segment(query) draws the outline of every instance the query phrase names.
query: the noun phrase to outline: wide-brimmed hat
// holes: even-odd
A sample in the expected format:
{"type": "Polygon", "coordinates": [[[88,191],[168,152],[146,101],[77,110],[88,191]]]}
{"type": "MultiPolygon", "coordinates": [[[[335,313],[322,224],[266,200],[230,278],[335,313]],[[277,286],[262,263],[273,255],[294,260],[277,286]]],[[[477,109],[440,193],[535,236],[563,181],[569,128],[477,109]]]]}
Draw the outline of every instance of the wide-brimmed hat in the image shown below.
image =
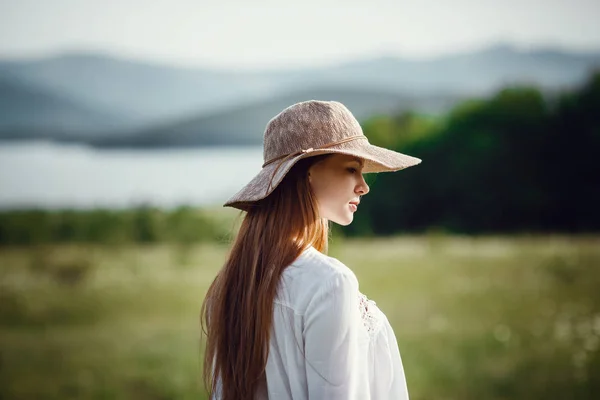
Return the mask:
{"type": "Polygon", "coordinates": [[[303,158],[332,153],[351,155],[364,159],[363,173],[397,171],[421,163],[420,159],[370,144],[359,123],[349,110],[340,102],[311,100],[295,104],[285,109],[269,121],[264,132],[263,151],[264,163],[260,172],[244,187],[223,205],[247,211],[253,203],[267,197],[277,187],[294,164],[303,158]]]}

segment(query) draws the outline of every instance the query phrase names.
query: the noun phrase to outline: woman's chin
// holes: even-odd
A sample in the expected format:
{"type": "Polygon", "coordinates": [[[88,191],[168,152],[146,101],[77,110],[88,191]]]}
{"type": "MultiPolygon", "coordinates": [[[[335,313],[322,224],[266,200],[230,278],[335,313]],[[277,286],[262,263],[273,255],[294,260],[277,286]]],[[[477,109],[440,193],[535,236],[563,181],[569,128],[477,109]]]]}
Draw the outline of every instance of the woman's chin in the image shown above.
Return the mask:
{"type": "Polygon", "coordinates": [[[353,219],[353,214],[349,214],[339,218],[333,219],[330,220],[332,221],[339,225],[343,226],[347,226],[352,223],[353,219]]]}

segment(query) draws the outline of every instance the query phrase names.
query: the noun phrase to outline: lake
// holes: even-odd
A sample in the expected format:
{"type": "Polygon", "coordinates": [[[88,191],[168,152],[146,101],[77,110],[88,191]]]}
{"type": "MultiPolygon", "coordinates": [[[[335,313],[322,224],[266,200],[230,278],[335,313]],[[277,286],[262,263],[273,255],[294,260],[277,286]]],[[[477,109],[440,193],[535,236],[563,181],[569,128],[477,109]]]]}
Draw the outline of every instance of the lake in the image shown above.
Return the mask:
{"type": "Polygon", "coordinates": [[[96,207],[119,208],[148,204],[164,207],[171,207],[183,204],[194,205],[220,205],[260,171],[262,163],[262,147],[223,147],[153,150],[115,150],[95,149],[80,145],[33,141],[29,142],[0,142],[0,209],[35,207],[48,208],[92,208],[96,207]]]}

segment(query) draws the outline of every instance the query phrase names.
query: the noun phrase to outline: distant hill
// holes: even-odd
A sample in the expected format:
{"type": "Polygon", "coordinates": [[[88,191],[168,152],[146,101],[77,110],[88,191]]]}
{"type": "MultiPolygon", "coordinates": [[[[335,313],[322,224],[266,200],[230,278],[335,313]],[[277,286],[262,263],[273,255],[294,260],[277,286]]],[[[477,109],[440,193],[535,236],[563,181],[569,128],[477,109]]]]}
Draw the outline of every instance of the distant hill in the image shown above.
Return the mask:
{"type": "Polygon", "coordinates": [[[600,67],[600,52],[577,53],[548,49],[521,50],[509,45],[498,45],[476,51],[419,60],[410,60],[392,57],[361,60],[318,68],[259,71],[240,71],[176,67],[91,53],[75,53],[34,60],[0,60],[0,137],[65,137],[60,133],[67,127],[72,131],[69,137],[89,136],[86,142],[112,144],[143,140],[144,145],[164,143],[183,143],[206,144],[243,142],[259,128],[261,132],[269,118],[291,102],[314,98],[343,100],[367,96],[354,108],[361,110],[367,99],[377,105],[373,111],[384,110],[398,98],[401,110],[413,100],[416,108],[445,99],[458,99],[467,96],[483,96],[503,86],[523,83],[536,85],[548,92],[559,91],[582,83],[592,70],[600,67]],[[162,133],[174,137],[160,139],[162,133]]]}
{"type": "Polygon", "coordinates": [[[206,112],[244,101],[247,94],[251,100],[261,96],[272,94],[272,85],[268,77],[260,77],[253,73],[239,73],[198,68],[197,69],[183,68],[140,61],[115,58],[111,56],[95,54],[76,53],[35,60],[14,60],[0,61],[0,76],[5,73],[17,76],[33,85],[84,101],[99,108],[118,112],[139,123],[150,123],[199,111],[206,112]]]}
{"type": "Polygon", "coordinates": [[[457,97],[445,96],[405,96],[391,92],[336,88],[316,88],[296,92],[267,101],[253,103],[224,111],[181,120],[144,130],[92,140],[89,144],[102,147],[160,147],[214,145],[258,145],[262,143],[264,129],[270,119],[285,108],[294,103],[311,99],[340,101],[348,107],[359,120],[378,114],[387,114],[404,110],[415,109],[437,113],[448,108],[457,101],[457,97]]]}
{"type": "Polygon", "coordinates": [[[506,85],[519,84],[532,84],[546,90],[552,90],[568,88],[581,84],[595,68],[600,68],[600,52],[582,53],[574,53],[549,49],[519,50],[513,46],[502,44],[477,51],[443,56],[422,60],[409,60],[390,57],[344,64],[337,67],[323,70],[318,75],[320,80],[338,84],[350,84],[354,82],[363,82],[374,88],[382,87],[417,94],[429,94],[441,92],[480,95],[485,95],[506,85]]]}
{"type": "Polygon", "coordinates": [[[12,60],[0,61],[0,77],[6,73],[19,77],[23,81],[84,102],[94,107],[123,114],[140,123],[151,123],[188,114],[212,112],[259,100],[265,100],[308,87],[341,87],[393,91],[415,95],[446,93],[479,95],[488,93],[508,83],[524,82],[536,84],[548,89],[568,87],[582,82],[593,67],[600,67],[600,52],[576,53],[547,49],[524,51],[505,44],[465,53],[448,55],[422,60],[414,60],[392,57],[361,60],[318,68],[263,71],[242,71],[176,67],[91,53],[74,53],[36,60],[12,60]]]}
{"type": "Polygon", "coordinates": [[[53,137],[57,135],[78,136],[97,134],[101,132],[104,134],[109,130],[122,126],[125,119],[121,116],[96,110],[81,103],[21,81],[17,78],[5,76],[0,76],[0,138],[27,137],[53,137]]]}

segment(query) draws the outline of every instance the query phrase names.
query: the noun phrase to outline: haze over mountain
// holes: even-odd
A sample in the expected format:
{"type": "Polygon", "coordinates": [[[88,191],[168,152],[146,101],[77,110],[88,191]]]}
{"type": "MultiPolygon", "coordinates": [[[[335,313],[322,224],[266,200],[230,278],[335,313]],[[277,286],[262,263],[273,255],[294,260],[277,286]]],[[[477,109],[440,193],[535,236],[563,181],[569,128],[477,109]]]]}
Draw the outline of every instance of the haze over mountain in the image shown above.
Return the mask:
{"type": "Polygon", "coordinates": [[[327,88],[301,90],[264,101],[257,101],[222,111],[180,120],[170,124],[166,124],[121,135],[112,135],[102,138],[91,138],[90,144],[103,147],[155,147],[217,145],[250,145],[262,143],[263,132],[266,124],[272,117],[291,104],[309,99],[336,100],[346,105],[359,120],[378,114],[387,114],[402,110],[418,109],[424,112],[437,113],[448,108],[457,101],[457,97],[441,95],[421,96],[408,96],[393,92],[378,91],[363,89],[327,88]]]}
{"type": "Polygon", "coordinates": [[[198,111],[209,111],[225,101],[235,100],[247,91],[261,92],[261,87],[254,82],[251,74],[238,76],[234,73],[200,69],[189,69],[116,58],[95,54],[75,53],[32,61],[0,61],[0,74],[9,73],[33,84],[64,95],[83,100],[90,104],[109,109],[117,110],[138,122],[146,123],[198,111]]]}
{"type": "Polygon", "coordinates": [[[18,78],[5,75],[0,77],[0,137],[22,138],[23,136],[42,137],[47,137],[51,138],[58,135],[68,137],[90,134],[102,134],[120,127],[128,120],[125,116],[103,111],[45,89],[23,82],[18,78]]]}
{"type": "Polygon", "coordinates": [[[522,51],[507,45],[500,45],[469,53],[448,55],[425,60],[409,60],[397,58],[370,59],[311,69],[260,71],[235,71],[183,68],[85,53],[69,54],[36,60],[0,60],[0,127],[19,126],[11,132],[0,132],[0,136],[50,137],[67,127],[78,131],[66,136],[99,144],[192,145],[227,143],[246,143],[246,139],[260,137],[268,119],[292,102],[314,98],[347,102],[352,111],[364,118],[373,113],[397,112],[409,108],[423,109],[427,111],[444,111],[460,98],[485,95],[507,84],[525,83],[538,85],[542,90],[556,91],[571,87],[583,81],[592,69],[600,67],[600,52],[580,54],[548,49],[522,51]]]}

